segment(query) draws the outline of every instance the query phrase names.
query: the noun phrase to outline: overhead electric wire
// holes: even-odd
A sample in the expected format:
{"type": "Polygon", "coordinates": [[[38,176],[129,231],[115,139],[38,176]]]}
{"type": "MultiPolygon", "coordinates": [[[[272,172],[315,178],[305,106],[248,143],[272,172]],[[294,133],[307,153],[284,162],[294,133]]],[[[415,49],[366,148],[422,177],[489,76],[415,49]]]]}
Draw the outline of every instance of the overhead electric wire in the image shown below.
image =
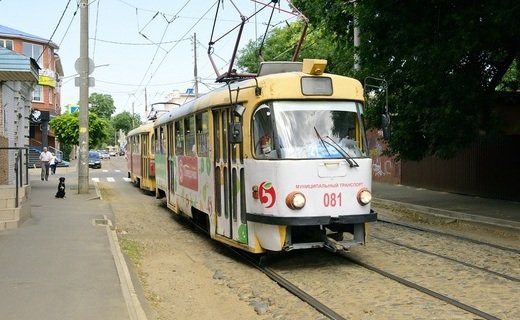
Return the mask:
{"type": "MultiPolygon", "coordinates": [[[[94,39],[97,38],[98,24],[99,18],[99,9],[100,1],[102,0],[100,0],[97,2],[96,15],[95,24],[94,39]]],[[[93,48],[92,59],[96,58],[95,57],[96,45],[96,41],[94,41],[93,44],[93,48]]]]}
{"type": "MultiPolygon", "coordinates": [[[[152,45],[156,46],[155,51],[149,60],[149,63],[138,84],[126,84],[97,80],[97,82],[113,85],[130,86],[135,88],[123,105],[125,109],[130,101],[141,101],[140,98],[144,93],[143,88],[150,86],[163,86],[181,84],[190,82],[183,82],[167,84],[153,84],[151,83],[160,71],[168,57],[172,57],[172,53],[179,43],[189,39],[188,35],[204,20],[210,20],[207,16],[212,9],[223,0],[215,0],[203,14],[197,18],[192,25],[179,40],[165,41],[167,33],[171,29],[170,25],[182,18],[190,19],[191,17],[182,16],[181,13],[192,1],[190,0],[186,1],[176,14],[167,14],[160,10],[150,10],[146,8],[137,7],[130,3],[124,0],[117,0],[125,5],[136,9],[137,33],[151,43],[134,43],[99,39],[97,29],[95,35],[91,40],[103,42],[118,45],[141,46],[147,46],[152,45]],[[153,34],[150,34],[150,25],[153,20],[155,24],[159,23],[157,19],[157,15],[161,15],[165,20],[166,24],[159,41],[154,40],[153,34]],[[139,20],[143,20],[143,12],[147,12],[148,19],[146,24],[140,25],[139,20]],[[162,59],[158,58],[159,50],[164,51],[162,59]]],[[[255,5],[255,14],[245,17],[247,21],[265,8],[266,3],[262,9],[257,10],[257,4],[262,2],[254,1],[255,5]]],[[[215,55],[228,66],[230,62],[220,56],[215,55]]],[[[236,21],[236,19],[218,19],[218,21],[236,21]]],[[[217,40],[221,40],[229,33],[237,28],[236,27],[217,40]]],[[[207,88],[211,89],[213,88],[202,82],[207,88]]],[[[220,42],[218,48],[220,48],[224,45],[220,42]]],[[[198,40],[198,45],[202,45],[198,40]]]]}
{"type": "Polygon", "coordinates": [[[54,30],[46,45],[36,60],[37,61],[39,61],[45,51],[48,47],[51,42],[52,42],[52,38],[53,38],[57,30],[60,25],[63,18],[66,12],[71,1],[72,0],[68,0],[68,1],[55,28],[54,29],[54,30]]]}
{"type": "Polygon", "coordinates": [[[67,28],[64,33],[62,38],[59,43],[58,46],[61,46],[66,36],[67,35],[70,28],[79,9],[79,3],[78,3],[75,11],[74,12],[72,17],[67,28]]]}
{"type": "Polygon", "coordinates": [[[110,40],[106,40],[97,38],[89,38],[89,39],[101,42],[119,45],[138,46],[152,46],[164,44],[169,44],[190,40],[190,38],[185,38],[177,40],[168,41],[157,43],[152,43],[154,42],[148,43],[137,43],[123,42],[110,40]]]}
{"type": "MultiPolygon", "coordinates": [[[[152,80],[155,75],[170,52],[176,47],[178,43],[176,43],[169,49],[157,66],[157,67],[154,72],[150,74],[150,79],[149,79],[147,84],[152,80]]],[[[185,32],[185,34],[180,38],[183,38],[193,30],[197,24],[201,21],[203,17],[205,17],[208,12],[213,8],[214,4],[197,20],[197,21],[189,30],[185,32]]],[[[157,50],[156,53],[145,73],[140,83],[140,85],[142,85],[145,77],[148,73],[157,53],[157,50]]],[[[140,94],[136,96],[139,98],[140,94]]],[[[140,89],[137,89],[136,91],[136,92],[140,89]]],[[[191,0],[187,1],[190,2],[191,0]]],[[[164,32],[163,35],[164,37],[164,32]]]]}

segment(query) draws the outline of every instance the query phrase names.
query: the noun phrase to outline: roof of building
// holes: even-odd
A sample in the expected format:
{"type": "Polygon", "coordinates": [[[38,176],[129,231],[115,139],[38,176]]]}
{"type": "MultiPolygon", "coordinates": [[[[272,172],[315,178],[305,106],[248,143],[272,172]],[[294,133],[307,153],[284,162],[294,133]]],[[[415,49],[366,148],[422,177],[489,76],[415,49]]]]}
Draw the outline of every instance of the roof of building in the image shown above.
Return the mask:
{"type": "Polygon", "coordinates": [[[0,47],[0,81],[27,81],[38,82],[39,77],[38,72],[39,67],[35,60],[31,58],[2,47],[0,47]]]}
{"type": "Polygon", "coordinates": [[[18,30],[1,25],[0,26],[0,38],[16,38],[20,39],[27,40],[39,43],[46,44],[54,48],[59,49],[58,45],[51,41],[47,39],[18,30]]]}

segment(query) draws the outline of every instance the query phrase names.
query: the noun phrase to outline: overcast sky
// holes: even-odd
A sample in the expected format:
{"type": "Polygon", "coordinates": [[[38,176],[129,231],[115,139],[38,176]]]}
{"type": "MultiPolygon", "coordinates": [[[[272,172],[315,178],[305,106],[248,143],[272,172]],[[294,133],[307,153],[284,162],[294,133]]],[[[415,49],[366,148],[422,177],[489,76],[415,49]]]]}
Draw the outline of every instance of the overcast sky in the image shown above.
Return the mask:
{"type": "MultiPolygon", "coordinates": [[[[199,86],[199,92],[207,92],[214,84],[216,76],[207,54],[218,0],[173,1],[169,0],[94,0],[89,3],[89,56],[97,67],[91,76],[95,78],[95,87],[90,88],[90,93],[96,92],[111,95],[115,101],[116,113],[133,110],[144,116],[145,87],[149,104],[165,100],[168,94],[176,90],[183,92],[194,85],[194,55],[193,36],[196,32],[198,76],[202,82],[199,86]]],[[[0,0],[0,24],[15,29],[48,39],[59,45],[59,52],[65,74],[62,89],[62,107],[68,104],[76,104],[79,99],[79,89],[74,84],[76,73],[74,65],[79,56],[79,40],[80,12],[77,0],[0,0]]],[[[220,5],[219,18],[216,24],[213,39],[217,40],[240,23],[240,15],[230,0],[224,0],[220,5]]],[[[226,71],[237,36],[237,29],[215,43],[213,59],[222,73],[226,71]]],[[[240,43],[241,47],[251,40],[263,35],[272,10],[267,8],[247,23],[240,43]]],[[[249,17],[264,5],[249,0],[233,0],[243,16],[249,17]]],[[[271,25],[295,21],[295,17],[282,11],[275,10],[271,25]]],[[[287,1],[281,1],[281,8],[288,10],[287,1]]]]}

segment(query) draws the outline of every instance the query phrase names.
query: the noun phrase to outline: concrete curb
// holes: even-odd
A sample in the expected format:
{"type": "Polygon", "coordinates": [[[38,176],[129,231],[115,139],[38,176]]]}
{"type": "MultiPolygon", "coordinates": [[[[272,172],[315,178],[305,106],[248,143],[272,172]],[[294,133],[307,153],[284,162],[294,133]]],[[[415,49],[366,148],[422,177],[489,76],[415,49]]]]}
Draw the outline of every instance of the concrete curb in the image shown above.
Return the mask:
{"type": "Polygon", "coordinates": [[[376,206],[390,206],[393,208],[404,211],[412,211],[416,214],[430,216],[442,219],[454,219],[468,222],[477,223],[515,230],[520,230],[520,222],[504,220],[490,217],[486,217],[453,211],[428,207],[382,199],[374,198],[371,202],[376,206]]]}
{"type": "MultiPolygon", "coordinates": [[[[104,216],[105,226],[110,246],[111,251],[119,278],[121,290],[127,307],[129,318],[132,320],[147,320],[146,314],[141,304],[132,281],[132,279],[118,240],[117,234],[110,219],[105,214],[104,216]]],[[[94,183],[97,198],[102,199],[101,194],[97,182],[94,183]]]]}
{"type": "Polygon", "coordinates": [[[125,259],[120,248],[116,231],[112,229],[112,223],[105,215],[104,217],[107,222],[106,228],[111,250],[117,270],[124,299],[127,306],[129,316],[131,320],[147,320],[147,317],[142,307],[135,289],[133,285],[128,267],[127,267],[125,259]]]}

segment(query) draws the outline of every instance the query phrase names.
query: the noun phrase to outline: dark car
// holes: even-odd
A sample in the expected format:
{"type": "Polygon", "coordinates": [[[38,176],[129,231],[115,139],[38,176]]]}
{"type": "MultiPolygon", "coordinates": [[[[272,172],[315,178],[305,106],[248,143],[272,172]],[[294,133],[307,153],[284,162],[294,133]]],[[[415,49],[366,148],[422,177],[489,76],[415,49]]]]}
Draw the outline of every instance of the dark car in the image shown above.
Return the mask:
{"type": "Polygon", "coordinates": [[[59,167],[68,167],[70,166],[70,162],[69,162],[65,160],[61,160],[57,159],[56,162],[56,166],[59,167]]]}
{"type": "Polygon", "coordinates": [[[102,164],[101,163],[101,156],[99,152],[97,151],[89,151],[88,159],[89,161],[89,167],[92,168],[101,168],[102,164]]]}

